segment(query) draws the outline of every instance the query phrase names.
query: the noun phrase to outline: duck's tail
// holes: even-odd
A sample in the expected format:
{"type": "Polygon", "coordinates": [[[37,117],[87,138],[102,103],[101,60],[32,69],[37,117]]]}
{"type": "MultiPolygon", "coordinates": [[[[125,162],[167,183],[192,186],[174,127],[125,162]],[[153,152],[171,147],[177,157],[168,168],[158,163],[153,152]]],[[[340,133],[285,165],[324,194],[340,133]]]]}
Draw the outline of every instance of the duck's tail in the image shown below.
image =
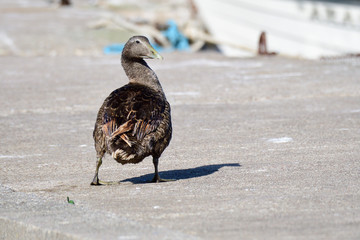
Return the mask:
{"type": "Polygon", "coordinates": [[[111,120],[102,126],[102,129],[105,134],[107,141],[108,142],[112,140],[117,136],[118,136],[130,147],[132,147],[133,143],[126,134],[126,132],[128,132],[133,129],[134,125],[134,121],[130,120],[119,126],[118,127],[115,121],[116,120],[111,120]]]}

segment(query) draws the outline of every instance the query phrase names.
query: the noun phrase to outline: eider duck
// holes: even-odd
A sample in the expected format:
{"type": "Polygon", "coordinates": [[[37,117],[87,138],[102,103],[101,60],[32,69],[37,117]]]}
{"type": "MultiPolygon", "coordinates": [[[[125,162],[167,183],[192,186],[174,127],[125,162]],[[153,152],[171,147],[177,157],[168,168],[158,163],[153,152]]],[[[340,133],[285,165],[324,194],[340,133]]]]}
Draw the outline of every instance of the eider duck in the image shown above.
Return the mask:
{"type": "Polygon", "coordinates": [[[143,36],[134,36],[127,41],[122,52],[121,63],[129,80],[128,84],[120,88],[113,91],[104,101],[98,112],[93,133],[97,158],[95,175],[90,185],[112,184],[116,182],[104,182],[99,180],[98,173],[104,154],[109,153],[118,162],[122,164],[133,163],[138,163],[148,156],[152,155],[155,172],[152,182],[156,182],[169,181],[160,178],[158,171],[158,162],[162,153],[169,144],[172,134],[172,128],[170,110],[170,105],[166,99],[164,92],[156,74],[147,64],[143,59],[163,59],[150,44],[148,39],[143,36]]]}

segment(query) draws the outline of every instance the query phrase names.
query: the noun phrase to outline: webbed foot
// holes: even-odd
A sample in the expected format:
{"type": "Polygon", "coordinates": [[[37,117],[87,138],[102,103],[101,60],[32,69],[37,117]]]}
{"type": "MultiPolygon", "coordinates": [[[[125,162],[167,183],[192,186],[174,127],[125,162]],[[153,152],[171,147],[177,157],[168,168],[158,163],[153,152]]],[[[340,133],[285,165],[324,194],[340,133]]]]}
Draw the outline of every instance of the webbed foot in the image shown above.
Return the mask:
{"type": "Polygon", "coordinates": [[[158,164],[159,158],[157,157],[153,157],[153,162],[155,170],[154,177],[151,182],[157,183],[160,182],[166,182],[175,181],[175,179],[164,179],[160,178],[158,170],[158,164]]]}
{"type": "Polygon", "coordinates": [[[94,186],[105,185],[116,185],[120,184],[120,182],[114,181],[103,181],[99,180],[97,176],[96,175],[90,185],[96,185],[94,186]]]}
{"type": "Polygon", "coordinates": [[[121,183],[117,181],[104,181],[98,180],[96,181],[91,182],[91,185],[99,186],[102,185],[118,185],[121,183]]]}

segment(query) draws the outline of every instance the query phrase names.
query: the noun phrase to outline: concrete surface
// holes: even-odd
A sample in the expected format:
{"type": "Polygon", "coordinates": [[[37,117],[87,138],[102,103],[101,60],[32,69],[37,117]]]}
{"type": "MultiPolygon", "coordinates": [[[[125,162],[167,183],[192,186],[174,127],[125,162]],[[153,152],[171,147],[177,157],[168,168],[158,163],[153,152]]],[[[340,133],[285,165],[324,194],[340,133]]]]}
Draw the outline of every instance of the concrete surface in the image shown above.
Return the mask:
{"type": "Polygon", "coordinates": [[[92,133],[97,111],[105,97],[113,90],[127,82],[118,56],[64,56],[52,57],[41,52],[26,58],[19,54],[10,54],[0,57],[0,233],[1,239],[360,239],[360,233],[360,62],[359,58],[327,61],[309,61],[279,58],[230,59],[214,53],[164,53],[165,61],[148,61],[158,75],[172,107],[174,131],[173,140],[160,159],[160,176],[178,181],[158,184],[145,183],[152,178],[153,166],[150,158],[137,165],[120,165],[107,156],[100,171],[100,179],[121,181],[120,185],[95,187],[90,185],[95,169],[95,151],[93,146],[92,133]],[[75,205],[67,203],[67,197],[74,201],[75,205]]]}
{"type": "Polygon", "coordinates": [[[315,62],[275,58],[229,59],[209,54],[178,54],[165,55],[165,61],[151,61],[150,65],[157,71],[172,107],[174,130],[173,141],[160,160],[161,177],[178,179],[174,183],[146,184],[154,172],[150,158],[137,165],[120,165],[108,157],[100,171],[100,177],[105,180],[122,180],[122,184],[118,186],[93,187],[89,185],[95,169],[95,153],[91,134],[98,107],[111,90],[125,83],[126,79],[120,67],[118,57],[38,57],[32,58],[0,57],[1,73],[1,146],[1,235],[17,232],[57,238],[104,239],[145,239],[151,234],[157,234],[157,239],[188,239],[195,237],[206,239],[290,239],[358,239],[360,235],[359,225],[360,201],[359,193],[360,117],[359,61],[337,62],[315,62]],[[76,205],[65,203],[68,195],[76,205]]]}

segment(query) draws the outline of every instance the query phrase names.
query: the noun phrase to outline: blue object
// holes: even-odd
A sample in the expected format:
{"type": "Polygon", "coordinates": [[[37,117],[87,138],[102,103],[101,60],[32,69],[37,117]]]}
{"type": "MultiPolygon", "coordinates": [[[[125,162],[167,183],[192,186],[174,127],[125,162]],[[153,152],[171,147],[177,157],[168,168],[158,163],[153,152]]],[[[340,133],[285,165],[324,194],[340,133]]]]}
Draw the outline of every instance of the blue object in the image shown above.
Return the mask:
{"type": "Polygon", "coordinates": [[[182,51],[187,50],[190,48],[188,40],[178,29],[176,22],[173,20],[169,20],[167,23],[169,27],[164,31],[162,31],[162,34],[169,40],[171,44],[174,49],[182,51]]]}
{"type": "Polygon", "coordinates": [[[106,46],[103,50],[104,54],[121,54],[125,44],[113,44],[106,46]]]}
{"type": "MultiPolygon", "coordinates": [[[[178,30],[178,26],[174,20],[170,20],[167,22],[168,28],[164,31],[162,31],[162,34],[168,39],[171,44],[171,48],[166,48],[166,49],[156,44],[151,43],[155,50],[159,52],[178,50],[181,51],[186,51],[190,49],[190,47],[188,39],[178,30]]],[[[115,43],[107,46],[105,46],[103,50],[104,54],[121,54],[125,44],[119,44],[115,43]]]]}

